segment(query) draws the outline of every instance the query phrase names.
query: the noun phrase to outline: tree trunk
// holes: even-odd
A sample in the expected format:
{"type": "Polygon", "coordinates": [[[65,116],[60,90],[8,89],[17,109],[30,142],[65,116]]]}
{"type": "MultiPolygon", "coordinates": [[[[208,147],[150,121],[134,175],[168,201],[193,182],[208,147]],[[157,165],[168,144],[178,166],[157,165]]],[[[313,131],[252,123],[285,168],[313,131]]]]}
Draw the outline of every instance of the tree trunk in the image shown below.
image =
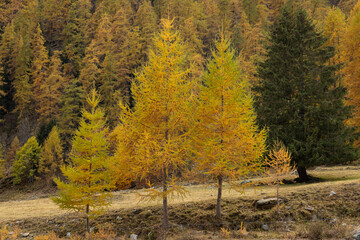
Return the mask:
{"type": "Polygon", "coordinates": [[[302,167],[298,167],[297,170],[299,177],[300,182],[305,182],[309,181],[309,178],[307,174],[306,168],[301,166],[302,167]]]}
{"type": "Polygon", "coordinates": [[[277,217],[279,221],[279,181],[278,179],[277,186],[277,197],[276,195],[277,201],[277,217]]]}
{"type": "Polygon", "coordinates": [[[163,190],[163,194],[164,192],[163,199],[163,226],[164,230],[168,229],[168,206],[167,195],[165,193],[167,190],[166,173],[164,169],[164,173],[163,190]]]}
{"type": "Polygon", "coordinates": [[[89,218],[89,204],[87,204],[86,207],[86,229],[88,233],[90,233],[89,218]]]}
{"type": "Polygon", "coordinates": [[[218,177],[218,193],[217,202],[216,213],[216,217],[219,219],[221,219],[221,204],[222,188],[222,184],[223,180],[221,175],[219,176],[218,177]]]}

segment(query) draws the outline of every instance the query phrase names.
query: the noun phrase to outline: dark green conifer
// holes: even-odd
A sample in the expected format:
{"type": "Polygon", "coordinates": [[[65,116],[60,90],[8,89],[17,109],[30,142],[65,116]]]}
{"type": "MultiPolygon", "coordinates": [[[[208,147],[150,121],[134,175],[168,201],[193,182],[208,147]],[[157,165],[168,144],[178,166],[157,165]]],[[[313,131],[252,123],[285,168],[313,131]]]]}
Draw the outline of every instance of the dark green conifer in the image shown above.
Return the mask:
{"type": "Polygon", "coordinates": [[[351,106],[344,106],[343,102],[346,92],[346,88],[340,84],[340,80],[336,73],[339,66],[329,65],[329,59],[334,56],[334,48],[324,46],[326,40],[321,34],[317,32],[315,26],[302,9],[295,9],[289,4],[282,9],[281,14],[271,29],[269,40],[270,43],[267,47],[266,60],[259,64],[258,73],[261,79],[258,85],[254,87],[256,95],[256,105],[259,127],[269,127],[269,144],[278,139],[289,147],[301,181],[308,181],[308,176],[305,168],[321,164],[340,163],[356,159],[357,153],[353,147],[354,135],[354,129],[345,125],[344,121],[351,116],[351,106]]]}

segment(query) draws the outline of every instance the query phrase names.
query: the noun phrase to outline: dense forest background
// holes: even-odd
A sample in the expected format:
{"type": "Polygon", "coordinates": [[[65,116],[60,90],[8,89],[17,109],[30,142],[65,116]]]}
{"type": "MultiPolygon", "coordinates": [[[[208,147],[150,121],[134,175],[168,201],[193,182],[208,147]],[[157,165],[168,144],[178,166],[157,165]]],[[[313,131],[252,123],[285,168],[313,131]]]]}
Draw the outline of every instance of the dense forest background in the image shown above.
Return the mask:
{"type": "MultiPolygon", "coordinates": [[[[13,171],[12,166],[18,151],[33,135],[37,140],[41,147],[55,124],[61,140],[61,152],[66,155],[71,150],[71,141],[82,117],[82,109],[89,91],[95,86],[101,97],[100,106],[104,109],[109,128],[113,130],[117,124],[120,113],[119,102],[134,106],[131,90],[131,86],[134,78],[147,62],[154,35],[159,32],[161,18],[174,19],[174,26],[179,32],[186,45],[191,78],[196,79],[203,74],[207,60],[211,55],[215,41],[223,31],[230,37],[231,47],[235,50],[239,66],[252,84],[258,81],[256,69],[258,62],[264,60],[265,46],[270,27],[280,12],[286,0],[98,0],[3,0],[0,5],[0,139],[6,162],[5,172],[13,171]]],[[[305,9],[319,31],[324,33],[328,40],[327,44],[335,47],[336,55],[330,60],[336,64],[341,63],[345,66],[341,72],[348,84],[351,104],[355,106],[355,118],[349,123],[357,125],[356,83],[351,84],[351,79],[357,79],[356,51],[357,39],[353,37],[357,27],[355,19],[359,14],[357,9],[353,9],[357,0],[303,0],[292,2],[305,9]]],[[[55,135],[53,141],[58,141],[55,135]]]]}

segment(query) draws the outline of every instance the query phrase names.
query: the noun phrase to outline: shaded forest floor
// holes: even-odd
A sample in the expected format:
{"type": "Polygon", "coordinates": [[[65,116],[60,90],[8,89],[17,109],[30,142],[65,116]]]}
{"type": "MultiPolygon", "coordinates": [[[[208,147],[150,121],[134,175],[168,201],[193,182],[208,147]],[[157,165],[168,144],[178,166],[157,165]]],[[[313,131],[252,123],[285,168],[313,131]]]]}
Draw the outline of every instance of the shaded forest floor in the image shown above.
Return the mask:
{"type": "MultiPolygon", "coordinates": [[[[315,239],[351,239],[354,230],[360,227],[360,166],[342,167],[319,167],[309,172],[312,176],[322,178],[322,182],[307,184],[291,184],[283,185],[280,190],[280,196],[285,202],[281,207],[279,217],[276,212],[276,208],[265,210],[259,210],[253,205],[256,200],[275,196],[275,189],[269,186],[247,189],[244,194],[228,189],[224,191],[222,204],[223,218],[220,223],[215,217],[216,187],[201,185],[186,186],[190,196],[184,199],[173,199],[170,203],[169,214],[171,225],[169,233],[170,239],[315,239]],[[331,190],[336,193],[330,197],[331,190]]],[[[29,233],[28,239],[34,236],[55,232],[58,236],[63,237],[67,235],[84,234],[84,220],[81,216],[61,210],[46,197],[46,193],[38,193],[41,198],[33,199],[37,197],[26,192],[15,194],[16,189],[11,189],[1,194],[8,197],[7,202],[3,196],[0,203],[0,221],[2,225],[7,224],[11,228],[19,228],[24,233],[29,233]],[[14,201],[16,197],[24,200],[14,201]]],[[[144,190],[127,190],[114,193],[114,202],[108,211],[92,222],[93,231],[109,227],[119,236],[125,236],[129,239],[130,234],[137,234],[140,239],[159,239],[161,235],[162,208],[160,202],[138,202],[138,194],[144,190]]]]}

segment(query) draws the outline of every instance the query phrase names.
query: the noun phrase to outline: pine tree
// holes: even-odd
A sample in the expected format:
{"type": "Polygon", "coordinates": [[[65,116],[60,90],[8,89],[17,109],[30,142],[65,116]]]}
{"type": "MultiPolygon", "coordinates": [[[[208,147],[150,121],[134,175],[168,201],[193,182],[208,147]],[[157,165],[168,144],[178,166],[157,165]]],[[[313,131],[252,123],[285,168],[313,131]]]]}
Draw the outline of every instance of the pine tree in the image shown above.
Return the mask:
{"type": "Polygon", "coordinates": [[[314,25],[301,8],[294,10],[291,5],[287,5],[283,8],[279,18],[272,27],[269,40],[271,44],[267,47],[266,60],[259,64],[258,72],[261,81],[254,89],[256,93],[256,106],[258,121],[261,127],[269,127],[269,144],[277,139],[285,144],[293,155],[293,162],[296,166],[301,181],[308,181],[308,176],[305,168],[320,164],[350,161],[356,159],[357,154],[352,145],[354,138],[353,129],[345,125],[344,121],[350,117],[350,107],[344,106],[343,102],[347,89],[339,84],[339,79],[335,72],[339,67],[329,64],[329,59],[334,56],[334,48],[324,46],[326,39],[316,31],[314,25]]]}
{"type": "Polygon", "coordinates": [[[72,79],[65,89],[63,95],[61,96],[60,103],[61,107],[59,111],[59,119],[58,123],[59,131],[63,144],[65,154],[69,152],[71,148],[71,142],[75,132],[78,128],[82,115],[82,111],[84,99],[84,92],[78,79],[74,78],[76,79],[72,79]]]}
{"type": "Polygon", "coordinates": [[[35,137],[31,137],[21,148],[16,155],[16,160],[14,163],[13,168],[14,184],[18,184],[25,181],[33,182],[34,178],[38,171],[39,157],[41,148],[37,142],[35,137]]]}
{"type": "Polygon", "coordinates": [[[104,117],[103,111],[97,107],[100,101],[94,89],[87,101],[92,110],[88,111],[84,110],[83,114],[83,118],[73,140],[73,146],[71,154],[71,165],[62,167],[61,171],[68,181],[64,182],[57,178],[55,181],[60,191],[59,196],[52,199],[53,201],[62,208],[85,212],[86,222],[86,231],[90,232],[89,218],[94,217],[110,204],[110,197],[111,193],[106,190],[112,189],[111,180],[111,175],[108,169],[110,163],[108,153],[109,144],[107,139],[108,131],[104,117]]]}
{"type": "Polygon", "coordinates": [[[149,56],[149,61],[142,72],[138,75],[132,87],[132,93],[136,104],[132,112],[129,107],[123,107],[119,128],[119,142],[116,157],[119,167],[128,166],[127,172],[132,173],[134,178],[146,179],[151,187],[150,179],[155,176],[162,185],[162,190],[150,189],[146,197],[152,199],[161,199],[163,203],[163,228],[168,228],[168,198],[176,193],[183,194],[183,189],[176,185],[176,173],[185,167],[186,163],[185,159],[188,140],[187,124],[188,118],[188,107],[192,85],[187,76],[190,69],[186,69],[186,57],[185,50],[178,33],[174,32],[172,22],[168,20],[162,20],[162,31],[155,37],[154,44],[149,56]]]}
{"type": "Polygon", "coordinates": [[[250,87],[247,79],[241,75],[235,59],[234,51],[230,47],[230,42],[222,35],[221,39],[216,44],[216,51],[213,52],[213,57],[207,65],[208,72],[204,75],[204,86],[200,89],[199,100],[198,113],[195,142],[197,146],[198,157],[197,158],[197,166],[200,172],[207,174],[217,181],[218,193],[216,213],[217,218],[221,219],[221,200],[223,181],[228,181],[231,183],[241,178],[245,178],[259,171],[261,166],[261,158],[265,148],[266,135],[265,131],[259,131],[255,123],[256,118],[253,107],[253,101],[249,91],[250,87]]]}
{"type": "Polygon", "coordinates": [[[59,134],[56,126],[53,128],[45,142],[40,154],[39,163],[39,175],[45,178],[48,184],[49,184],[51,180],[55,177],[60,177],[60,168],[63,163],[62,157],[63,151],[61,143],[59,134]]]}

